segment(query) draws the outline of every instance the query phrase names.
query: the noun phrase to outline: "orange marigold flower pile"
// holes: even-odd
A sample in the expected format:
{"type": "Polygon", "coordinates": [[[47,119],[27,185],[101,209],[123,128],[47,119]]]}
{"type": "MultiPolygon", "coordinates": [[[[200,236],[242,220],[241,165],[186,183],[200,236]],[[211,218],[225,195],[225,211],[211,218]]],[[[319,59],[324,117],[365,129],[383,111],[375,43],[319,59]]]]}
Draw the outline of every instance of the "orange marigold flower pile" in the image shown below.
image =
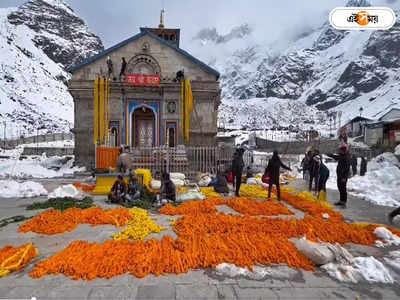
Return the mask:
{"type": "MultiPolygon", "coordinates": [[[[285,264],[291,267],[307,270],[315,270],[314,264],[298,251],[290,241],[290,238],[298,238],[305,236],[310,240],[331,243],[352,243],[372,246],[377,238],[373,235],[374,226],[362,227],[346,223],[341,214],[295,195],[282,191],[282,198],[293,206],[305,212],[304,219],[289,218],[287,219],[271,218],[272,215],[292,214],[283,204],[273,201],[258,202],[249,198],[234,198],[229,200],[216,197],[201,201],[189,201],[178,206],[166,205],[159,212],[169,215],[183,215],[174,223],[174,230],[178,237],[175,241],[171,236],[166,236],[160,241],[156,240],[129,242],[131,241],[108,241],[102,244],[79,241],[74,242],[61,252],[36,265],[30,274],[34,278],[39,278],[47,274],[64,274],[74,279],[91,280],[97,278],[109,278],[128,273],[140,278],[150,274],[159,275],[171,273],[181,274],[193,269],[215,267],[221,263],[229,263],[251,269],[256,264],[268,265],[275,264],[285,264]],[[228,205],[243,214],[242,216],[228,215],[217,211],[216,205],[228,205]],[[323,214],[329,214],[329,219],[324,219],[323,214]]],[[[78,214],[77,220],[92,224],[100,224],[100,220],[111,222],[108,218],[100,215],[106,212],[99,212],[98,216],[86,219],[78,214]]],[[[122,216],[118,221],[124,224],[122,216]]]]}
{"type": "Polygon", "coordinates": [[[24,269],[31,260],[35,258],[38,254],[38,250],[34,246],[34,245],[30,243],[19,247],[15,247],[10,245],[0,249],[0,277],[6,276],[11,272],[18,271],[24,269]]]}
{"type": "Polygon", "coordinates": [[[124,208],[120,208],[105,210],[98,207],[93,207],[88,209],[70,208],[63,212],[52,209],[44,212],[23,224],[19,228],[19,232],[23,233],[30,232],[34,232],[40,234],[52,235],[74,230],[79,224],[89,224],[93,226],[102,225],[114,225],[119,226],[124,225],[130,221],[132,217],[129,213],[128,209],[124,208]]]}

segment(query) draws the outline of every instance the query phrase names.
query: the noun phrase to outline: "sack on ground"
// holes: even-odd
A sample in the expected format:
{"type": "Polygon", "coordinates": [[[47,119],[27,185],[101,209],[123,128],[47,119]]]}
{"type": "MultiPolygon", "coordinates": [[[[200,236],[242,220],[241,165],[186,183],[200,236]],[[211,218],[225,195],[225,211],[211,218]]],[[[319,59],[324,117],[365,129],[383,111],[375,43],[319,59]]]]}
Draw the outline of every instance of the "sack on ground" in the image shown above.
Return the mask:
{"type": "Polygon", "coordinates": [[[184,180],[179,179],[171,178],[171,180],[174,184],[176,187],[184,186],[185,184],[184,180]]]}
{"type": "Polygon", "coordinates": [[[152,190],[159,190],[161,187],[161,181],[157,180],[152,180],[150,185],[152,190]]]}
{"type": "Polygon", "coordinates": [[[212,180],[210,176],[206,175],[207,176],[204,176],[199,180],[198,185],[201,187],[207,187],[210,183],[212,180]]]}
{"type": "Polygon", "coordinates": [[[258,184],[256,179],[254,178],[251,178],[247,179],[247,184],[250,185],[257,185],[258,184]]]}
{"type": "Polygon", "coordinates": [[[322,265],[326,264],[335,260],[334,253],[325,245],[316,243],[309,241],[304,237],[300,239],[293,239],[292,241],[299,252],[300,252],[313,262],[318,265],[322,265]]]}
{"type": "Polygon", "coordinates": [[[181,173],[170,173],[170,178],[173,179],[178,179],[184,181],[186,179],[185,174],[181,173]]]}
{"type": "Polygon", "coordinates": [[[177,197],[177,201],[181,201],[181,202],[197,200],[203,200],[205,199],[204,195],[198,192],[189,192],[187,193],[178,195],[177,197]]]}

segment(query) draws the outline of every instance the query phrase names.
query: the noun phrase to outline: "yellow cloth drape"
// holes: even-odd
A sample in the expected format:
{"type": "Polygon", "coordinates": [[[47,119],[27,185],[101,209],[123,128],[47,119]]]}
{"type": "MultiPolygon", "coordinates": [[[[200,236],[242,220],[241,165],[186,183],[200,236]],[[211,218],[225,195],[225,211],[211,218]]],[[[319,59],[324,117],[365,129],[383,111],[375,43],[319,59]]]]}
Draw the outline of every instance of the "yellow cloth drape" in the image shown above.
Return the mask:
{"type": "Polygon", "coordinates": [[[94,118],[93,131],[93,135],[94,143],[97,144],[97,142],[99,139],[99,80],[97,77],[94,82],[94,118]]]}
{"type": "Polygon", "coordinates": [[[108,137],[109,117],[109,109],[110,87],[110,80],[103,78],[96,78],[94,82],[94,121],[93,128],[94,144],[103,144],[108,137]]]}
{"type": "Polygon", "coordinates": [[[190,113],[193,109],[193,97],[190,80],[189,79],[185,79],[181,84],[181,103],[182,107],[181,112],[182,116],[181,120],[182,124],[182,135],[184,140],[189,141],[190,116],[190,113]]]}

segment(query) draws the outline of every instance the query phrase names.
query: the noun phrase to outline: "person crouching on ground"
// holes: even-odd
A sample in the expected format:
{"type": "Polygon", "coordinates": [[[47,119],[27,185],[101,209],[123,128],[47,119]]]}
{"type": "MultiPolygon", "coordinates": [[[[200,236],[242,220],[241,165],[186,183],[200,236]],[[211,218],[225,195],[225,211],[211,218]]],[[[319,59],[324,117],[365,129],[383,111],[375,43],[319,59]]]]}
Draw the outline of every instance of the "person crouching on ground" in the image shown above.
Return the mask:
{"type": "Polygon", "coordinates": [[[162,174],[162,182],[160,190],[160,199],[162,200],[166,200],[170,202],[176,202],[176,194],[175,185],[170,178],[170,174],[166,172],[162,174]]]}
{"type": "Polygon", "coordinates": [[[243,170],[244,166],[243,155],[245,151],[242,147],[241,149],[237,150],[237,151],[232,162],[232,170],[235,180],[234,178],[235,188],[235,195],[236,197],[240,197],[240,189],[242,181],[243,170]]]}
{"type": "Polygon", "coordinates": [[[220,172],[219,171],[216,177],[216,182],[214,186],[214,191],[220,194],[228,194],[229,192],[228,184],[227,179],[224,173],[220,172]]]}
{"type": "Polygon", "coordinates": [[[340,201],[334,204],[337,206],[340,206],[346,209],[347,201],[347,182],[349,177],[350,167],[350,160],[346,145],[342,145],[339,149],[339,154],[328,154],[328,156],[336,160],[338,163],[336,171],[337,175],[337,185],[340,195],[340,201]]]}
{"type": "Polygon", "coordinates": [[[109,196],[108,195],[108,200],[112,203],[120,203],[124,202],[125,197],[127,190],[127,188],[122,175],[118,175],[117,179],[113,185],[111,189],[111,192],[109,196]]]}
{"type": "Polygon", "coordinates": [[[133,202],[141,199],[141,186],[137,178],[133,172],[131,170],[129,174],[128,189],[126,197],[126,198],[128,202],[133,202]]]}
{"type": "Polygon", "coordinates": [[[319,166],[318,191],[318,200],[322,201],[326,201],[326,184],[329,178],[330,173],[328,168],[323,162],[322,155],[319,155],[314,157],[315,160],[317,160],[319,166]]]}
{"type": "Polygon", "coordinates": [[[269,161],[265,172],[269,174],[269,178],[268,196],[268,200],[270,200],[271,196],[272,185],[275,185],[277,190],[277,195],[279,202],[280,200],[280,181],[279,183],[280,175],[280,169],[281,167],[290,171],[292,171],[292,169],[281,162],[281,160],[278,154],[278,151],[274,150],[272,158],[269,161]]]}

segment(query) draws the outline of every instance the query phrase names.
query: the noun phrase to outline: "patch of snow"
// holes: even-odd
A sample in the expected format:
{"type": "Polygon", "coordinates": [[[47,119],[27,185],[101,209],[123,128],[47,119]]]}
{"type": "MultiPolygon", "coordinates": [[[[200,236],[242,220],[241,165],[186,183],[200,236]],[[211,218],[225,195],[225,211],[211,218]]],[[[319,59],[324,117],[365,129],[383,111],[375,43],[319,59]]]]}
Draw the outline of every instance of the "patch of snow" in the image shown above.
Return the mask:
{"type": "Polygon", "coordinates": [[[3,181],[0,181],[0,198],[28,198],[47,195],[48,193],[46,189],[44,188],[42,184],[30,181],[23,182],[19,182],[12,180],[7,180],[3,181]]]}
{"type": "Polygon", "coordinates": [[[81,199],[85,196],[84,195],[81,191],[71,184],[67,185],[61,186],[55,189],[52,193],[48,194],[48,199],[57,198],[64,198],[68,197],[77,199],[81,199]]]}
{"type": "Polygon", "coordinates": [[[395,153],[393,154],[397,155],[400,155],[400,143],[395,149],[395,153]]]}
{"type": "Polygon", "coordinates": [[[69,157],[54,157],[48,158],[44,155],[42,156],[30,156],[26,159],[20,161],[18,157],[7,159],[0,159],[1,168],[0,169],[0,178],[5,178],[9,177],[22,179],[33,178],[51,178],[62,177],[66,175],[71,175],[77,172],[81,172],[86,171],[84,167],[73,166],[75,160],[71,159],[67,160],[69,157]]]}
{"type": "Polygon", "coordinates": [[[394,245],[399,246],[400,244],[400,237],[399,237],[384,227],[379,227],[374,230],[374,234],[380,239],[382,243],[377,244],[380,246],[382,244],[385,246],[389,246],[394,245]]]}

